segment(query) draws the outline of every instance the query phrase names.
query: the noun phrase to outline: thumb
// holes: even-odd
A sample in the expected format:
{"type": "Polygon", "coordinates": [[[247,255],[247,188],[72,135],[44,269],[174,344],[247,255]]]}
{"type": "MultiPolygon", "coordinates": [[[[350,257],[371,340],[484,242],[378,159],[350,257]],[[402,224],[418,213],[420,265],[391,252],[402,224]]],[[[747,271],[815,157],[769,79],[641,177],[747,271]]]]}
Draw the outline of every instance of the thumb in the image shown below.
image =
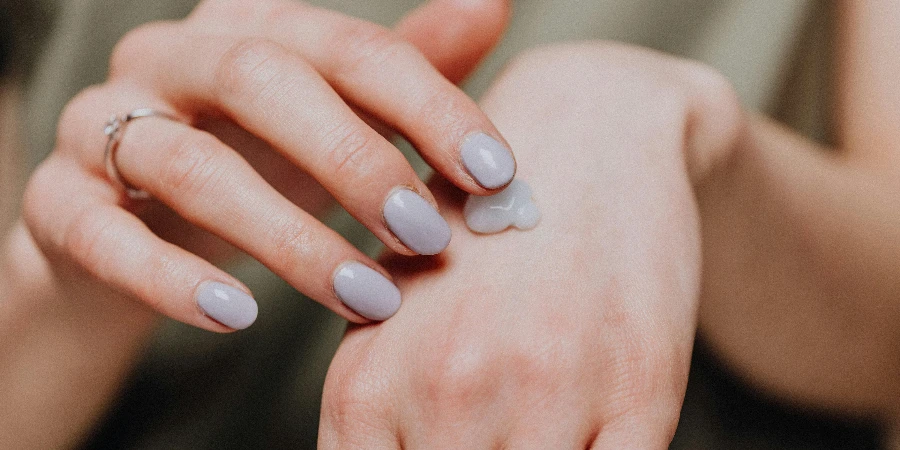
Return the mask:
{"type": "Polygon", "coordinates": [[[417,47],[442,74],[454,83],[459,83],[475,69],[478,64],[499,41],[508,24],[511,12],[510,0],[431,0],[408,14],[394,27],[399,34],[417,47]]]}

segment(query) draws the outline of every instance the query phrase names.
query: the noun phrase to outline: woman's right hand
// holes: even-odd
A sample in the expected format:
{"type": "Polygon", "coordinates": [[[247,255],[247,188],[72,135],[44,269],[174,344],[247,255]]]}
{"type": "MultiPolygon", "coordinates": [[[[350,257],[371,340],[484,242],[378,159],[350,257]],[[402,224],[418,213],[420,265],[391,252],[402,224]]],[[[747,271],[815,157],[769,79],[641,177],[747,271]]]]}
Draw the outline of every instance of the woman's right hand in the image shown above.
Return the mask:
{"type": "Polygon", "coordinates": [[[258,308],[244,285],[213,265],[234,255],[234,247],[250,254],[302,292],[353,322],[385,319],[395,312],[401,300],[386,271],[314,217],[330,200],[329,194],[393,250],[406,255],[440,253],[450,240],[449,229],[434,207],[434,198],[399,151],[378,131],[391,130],[406,136],[435,169],[464,191],[485,195],[505,186],[514,176],[515,164],[500,134],[472,101],[437,70],[458,82],[498,40],[507,20],[508,3],[501,0],[466,1],[434,0],[403,20],[396,32],[331,12],[283,0],[206,0],[186,21],[148,24],[128,34],[114,50],[108,82],[84,91],[68,105],[60,121],[56,149],[30,179],[23,212],[31,233],[56,273],[91,277],[175,319],[209,330],[223,332],[250,326],[258,308]],[[111,115],[121,115],[140,108],[153,108],[179,119],[139,118],[126,125],[114,163],[124,181],[152,195],[153,201],[134,201],[104,168],[104,124],[111,115]]]}

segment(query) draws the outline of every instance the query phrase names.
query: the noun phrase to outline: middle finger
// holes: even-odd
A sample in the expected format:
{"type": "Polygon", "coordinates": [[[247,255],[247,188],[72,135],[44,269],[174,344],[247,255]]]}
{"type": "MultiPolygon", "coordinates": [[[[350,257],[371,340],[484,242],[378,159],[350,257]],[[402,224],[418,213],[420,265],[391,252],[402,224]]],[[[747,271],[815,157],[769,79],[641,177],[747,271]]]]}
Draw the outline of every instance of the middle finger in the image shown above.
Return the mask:
{"type": "Polygon", "coordinates": [[[486,195],[506,186],[515,174],[516,164],[508,145],[492,123],[471,98],[450,82],[412,45],[390,30],[375,24],[300,2],[277,0],[246,2],[225,0],[196,13],[198,20],[212,22],[217,29],[238,29],[249,34],[262,36],[279,43],[304,58],[344,97],[406,136],[430,165],[461,189],[476,195],[486,195]],[[232,14],[221,14],[224,9],[232,14]]]}
{"type": "Polygon", "coordinates": [[[178,34],[156,32],[151,44],[143,49],[152,53],[132,61],[130,69],[149,76],[158,93],[181,110],[193,115],[221,111],[252,133],[267,141],[295,164],[309,172],[355,217],[391,248],[401,253],[436,254],[443,250],[450,241],[450,229],[437,211],[433,197],[398,149],[362,121],[313,68],[278,44],[265,40],[178,34]]]}

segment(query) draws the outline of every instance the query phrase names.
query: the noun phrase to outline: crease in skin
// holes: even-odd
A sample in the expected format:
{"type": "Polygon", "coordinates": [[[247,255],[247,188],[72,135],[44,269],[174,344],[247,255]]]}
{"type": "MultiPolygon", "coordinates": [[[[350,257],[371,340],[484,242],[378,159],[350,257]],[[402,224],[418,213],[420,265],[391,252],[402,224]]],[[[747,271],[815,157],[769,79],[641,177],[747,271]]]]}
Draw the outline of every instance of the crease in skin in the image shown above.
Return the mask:
{"type": "Polygon", "coordinates": [[[533,199],[533,192],[531,188],[524,180],[514,179],[502,192],[489,196],[480,196],[470,195],[465,203],[463,211],[466,223],[469,229],[475,233],[488,234],[499,233],[513,226],[521,230],[528,230],[534,228],[539,222],[541,215],[533,199]]]}

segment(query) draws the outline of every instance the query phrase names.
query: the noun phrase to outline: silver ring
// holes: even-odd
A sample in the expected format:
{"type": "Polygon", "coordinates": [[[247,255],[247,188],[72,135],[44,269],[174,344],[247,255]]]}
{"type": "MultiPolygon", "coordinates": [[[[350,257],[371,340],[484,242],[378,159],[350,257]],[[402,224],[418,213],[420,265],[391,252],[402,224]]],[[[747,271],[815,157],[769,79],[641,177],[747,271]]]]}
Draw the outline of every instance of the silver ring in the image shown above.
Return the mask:
{"type": "Polygon", "coordinates": [[[178,122],[180,122],[177,118],[170,114],[149,108],[140,108],[122,116],[111,116],[104,129],[104,133],[108,138],[105,150],[104,157],[105,166],[108,177],[115,183],[121,186],[125,191],[129,198],[136,200],[144,200],[150,198],[150,194],[131,185],[122,178],[115,161],[116,156],[123,135],[128,123],[136,119],[155,116],[178,122]]]}

